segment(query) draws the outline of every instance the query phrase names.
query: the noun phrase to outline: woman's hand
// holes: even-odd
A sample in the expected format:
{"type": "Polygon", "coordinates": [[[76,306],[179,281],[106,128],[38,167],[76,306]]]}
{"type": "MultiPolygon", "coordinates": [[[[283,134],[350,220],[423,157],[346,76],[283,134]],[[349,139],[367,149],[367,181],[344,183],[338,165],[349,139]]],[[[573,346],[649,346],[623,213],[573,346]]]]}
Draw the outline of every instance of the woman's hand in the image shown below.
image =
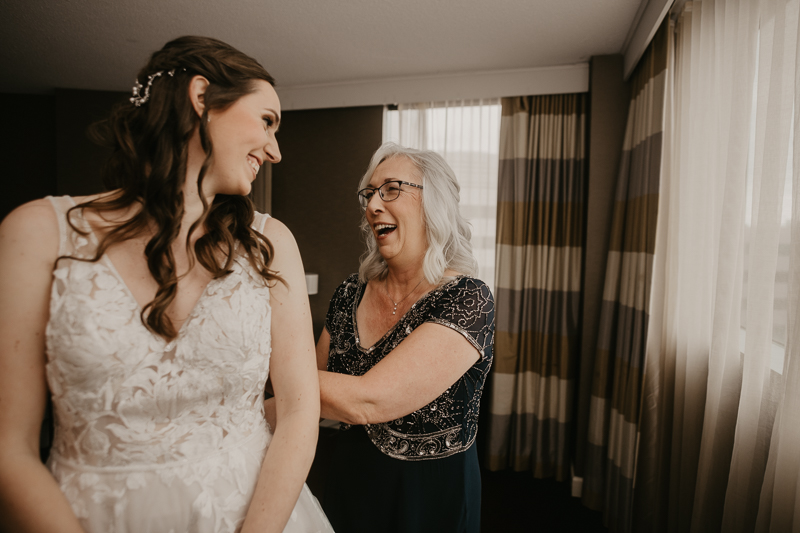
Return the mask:
{"type": "Polygon", "coordinates": [[[59,248],[58,224],[54,209],[48,200],[38,200],[16,208],[0,225],[0,530],[19,532],[82,532],[81,527],[54,478],[39,459],[39,436],[48,393],[45,377],[45,330],[48,319],[52,272],[59,248]]]}

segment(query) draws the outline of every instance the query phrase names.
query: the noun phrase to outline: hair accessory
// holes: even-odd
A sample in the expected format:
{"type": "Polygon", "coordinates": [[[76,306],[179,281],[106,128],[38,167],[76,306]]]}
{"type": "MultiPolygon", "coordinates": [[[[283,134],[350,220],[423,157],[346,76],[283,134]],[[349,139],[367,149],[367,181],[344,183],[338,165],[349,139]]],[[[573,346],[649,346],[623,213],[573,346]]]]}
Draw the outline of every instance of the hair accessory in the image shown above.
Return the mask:
{"type": "MultiPolygon", "coordinates": [[[[138,82],[138,77],[135,81],[135,84],[132,89],[133,96],[129,100],[137,107],[139,107],[148,101],[150,94],[150,89],[154,80],[162,75],[165,71],[159,71],[148,76],[147,86],[144,86],[138,82]],[[144,91],[142,92],[143,87],[144,91]]],[[[172,69],[166,72],[170,77],[174,76],[176,69],[172,69]]],[[[187,70],[182,67],[183,72],[187,70]]]]}

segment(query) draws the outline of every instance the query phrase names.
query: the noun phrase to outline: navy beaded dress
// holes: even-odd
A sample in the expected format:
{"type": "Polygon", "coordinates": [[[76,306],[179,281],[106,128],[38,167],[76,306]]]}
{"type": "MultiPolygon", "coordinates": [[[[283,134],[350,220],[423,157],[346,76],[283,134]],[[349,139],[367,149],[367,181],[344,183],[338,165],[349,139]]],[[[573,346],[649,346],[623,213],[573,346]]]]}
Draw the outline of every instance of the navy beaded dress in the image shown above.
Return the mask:
{"type": "Polygon", "coordinates": [[[401,418],[385,423],[356,426],[342,424],[328,473],[322,505],[334,529],[341,533],[478,533],[480,528],[481,482],[475,442],[481,394],[491,364],[494,328],[494,304],[491,292],[486,284],[475,278],[459,276],[426,294],[372,347],[364,348],[360,345],[355,313],[367,286],[353,274],[339,286],[331,300],[325,326],[331,337],[328,371],[359,376],[367,372],[423,323],[436,323],[459,332],[480,354],[478,361],[460,378],[436,399],[422,408],[401,418]]]}

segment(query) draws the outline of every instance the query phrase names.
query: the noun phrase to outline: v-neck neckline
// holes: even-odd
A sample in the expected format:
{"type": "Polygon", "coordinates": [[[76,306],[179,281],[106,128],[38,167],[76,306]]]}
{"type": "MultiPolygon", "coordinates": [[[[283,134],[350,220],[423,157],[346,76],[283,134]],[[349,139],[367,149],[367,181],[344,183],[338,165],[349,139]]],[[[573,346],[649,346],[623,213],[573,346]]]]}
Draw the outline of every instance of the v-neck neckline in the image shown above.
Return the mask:
{"type": "Polygon", "coordinates": [[[432,294],[443,289],[452,283],[464,276],[460,275],[449,281],[443,285],[435,287],[423,295],[409,307],[409,309],[400,317],[396,323],[389,328],[383,336],[369,347],[362,347],[357,319],[357,311],[360,303],[366,291],[367,283],[359,284],[353,303],[351,315],[352,324],[355,337],[355,344],[358,350],[365,353],[371,353],[389,337],[406,318],[409,313],[416,308],[419,303],[425,300],[432,294]]]}
{"type": "MultiPolygon", "coordinates": [[[[120,273],[107,253],[104,253],[100,259],[111,272],[122,287],[127,296],[135,306],[138,312],[137,314],[141,317],[144,309],[133,293],[125,279],[120,273]]],[[[169,341],[158,335],[152,334],[160,339],[167,345],[173,345],[176,340],[181,337],[187,325],[196,314],[199,306],[205,298],[209,291],[210,286],[221,278],[212,278],[205,286],[178,330],[175,338],[169,341]]],[[[82,208],[80,216],[84,228],[88,233],[92,242],[95,247],[99,246],[99,239],[92,225],[85,217],[82,208]]],[[[73,206],[77,205],[74,198],[70,197],[73,206]]],[[[141,326],[146,327],[139,320],[138,322],[141,326]]],[[[237,247],[233,247],[235,251],[237,247]]]]}

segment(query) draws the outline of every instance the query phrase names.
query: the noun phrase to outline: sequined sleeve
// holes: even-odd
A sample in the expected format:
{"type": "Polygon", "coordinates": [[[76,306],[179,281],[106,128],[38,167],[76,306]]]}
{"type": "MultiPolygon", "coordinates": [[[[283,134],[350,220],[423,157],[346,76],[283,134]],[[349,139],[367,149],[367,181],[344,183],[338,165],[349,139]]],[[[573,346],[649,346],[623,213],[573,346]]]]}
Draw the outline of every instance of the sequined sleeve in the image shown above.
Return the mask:
{"type": "Polygon", "coordinates": [[[339,285],[331,298],[326,316],[325,325],[326,330],[332,335],[343,326],[343,321],[346,321],[349,316],[347,312],[352,301],[353,292],[358,284],[358,274],[352,274],[339,285]]]}
{"type": "Polygon", "coordinates": [[[458,332],[466,338],[478,351],[481,355],[481,360],[491,359],[492,353],[494,326],[494,303],[493,296],[488,286],[481,280],[467,277],[463,277],[455,284],[450,284],[438,294],[426,321],[441,324],[458,332]]]}
{"type": "Polygon", "coordinates": [[[353,314],[353,307],[360,287],[357,274],[352,274],[339,285],[331,299],[326,317],[325,327],[330,336],[329,355],[327,369],[329,371],[354,375],[363,375],[374,363],[366,364],[359,356],[352,318],[353,314]]]}

